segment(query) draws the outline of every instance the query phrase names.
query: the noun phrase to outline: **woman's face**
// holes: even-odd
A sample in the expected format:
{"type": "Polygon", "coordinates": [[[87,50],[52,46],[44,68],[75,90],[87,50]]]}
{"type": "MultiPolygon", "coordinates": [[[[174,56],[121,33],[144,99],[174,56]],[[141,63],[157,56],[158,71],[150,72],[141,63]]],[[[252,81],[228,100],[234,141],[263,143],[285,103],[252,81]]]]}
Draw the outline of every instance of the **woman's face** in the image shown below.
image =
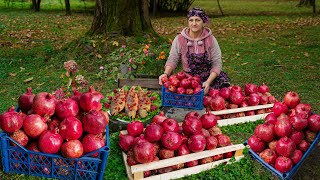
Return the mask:
{"type": "Polygon", "coordinates": [[[189,18],[188,21],[188,26],[191,31],[195,33],[197,32],[201,32],[204,25],[204,23],[202,19],[200,17],[196,16],[193,16],[189,18]]]}

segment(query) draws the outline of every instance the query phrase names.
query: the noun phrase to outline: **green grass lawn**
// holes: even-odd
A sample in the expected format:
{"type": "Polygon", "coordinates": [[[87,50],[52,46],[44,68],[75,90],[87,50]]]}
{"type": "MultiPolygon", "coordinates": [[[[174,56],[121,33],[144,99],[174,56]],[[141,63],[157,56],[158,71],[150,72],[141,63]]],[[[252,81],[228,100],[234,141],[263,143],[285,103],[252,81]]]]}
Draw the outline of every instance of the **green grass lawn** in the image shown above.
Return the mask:
{"type": "MultiPolygon", "coordinates": [[[[221,18],[216,1],[195,0],[194,5],[203,7],[209,12],[211,19],[210,27],[218,41],[223,54],[223,68],[230,76],[233,84],[242,86],[247,83],[253,83],[257,84],[266,83],[269,87],[272,94],[281,99],[287,91],[296,91],[300,95],[302,103],[310,103],[313,112],[320,113],[319,101],[320,78],[319,74],[320,60],[320,17],[311,15],[311,8],[304,7],[296,8],[297,1],[274,0],[270,1],[228,0],[220,2],[226,16],[221,18]]],[[[114,88],[116,83],[97,77],[99,67],[108,64],[108,54],[114,50],[113,40],[133,47],[137,45],[142,46],[137,38],[109,38],[102,36],[89,37],[84,34],[90,29],[93,16],[88,13],[74,13],[70,16],[66,16],[60,5],[55,6],[52,0],[50,7],[44,6],[38,14],[27,9],[27,4],[7,7],[0,1],[0,113],[4,112],[11,106],[16,105],[18,96],[25,92],[27,87],[32,87],[35,94],[42,91],[51,92],[66,84],[63,78],[64,73],[63,62],[74,59],[79,65],[80,74],[84,75],[91,85],[103,93],[108,93],[114,88]]],[[[220,166],[212,170],[188,177],[184,179],[273,179],[273,175],[247,156],[242,161],[226,166],[220,166]]],[[[126,179],[126,175],[120,149],[117,144],[119,134],[114,132],[111,136],[111,150],[105,174],[105,179],[126,179]]],[[[177,16],[173,17],[160,17],[152,18],[154,29],[162,36],[172,39],[186,25],[185,16],[177,16]]],[[[320,164],[312,159],[320,158],[318,147],[310,156],[299,171],[294,179],[312,179],[320,173],[320,164]]],[[[257,123],[250,123],[243,125],[226,127],[222,130],[231,137],[233,142],[241,143],[249,137],[257,123]],[[238,133],[245,134],[239,137],[238,133]]],[[[19,175],[6,175],[0,172],[0,179],[38,179],[19,175]]]]}

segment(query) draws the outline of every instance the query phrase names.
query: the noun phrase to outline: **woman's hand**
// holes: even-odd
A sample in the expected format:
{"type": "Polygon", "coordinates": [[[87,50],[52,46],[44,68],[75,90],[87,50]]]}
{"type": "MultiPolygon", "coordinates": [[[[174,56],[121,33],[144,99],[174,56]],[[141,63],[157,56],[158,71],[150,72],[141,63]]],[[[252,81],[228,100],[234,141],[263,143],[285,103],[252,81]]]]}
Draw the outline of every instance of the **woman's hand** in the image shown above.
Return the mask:
{"type": "Polygon", "coordinates": [[[206,95],[209,91],[211,82],[207,81],[206,81],[202,83],[202,87],[204,88],[204,95],[206,95]]]}
{"type": "Polygon", "coordinates": [[[164,73],[165,74],[160,75],[159,78],[159,85],[160,85],[164,84],[161,82],[165,82],[168,81],[168,75],[164,73]]]}

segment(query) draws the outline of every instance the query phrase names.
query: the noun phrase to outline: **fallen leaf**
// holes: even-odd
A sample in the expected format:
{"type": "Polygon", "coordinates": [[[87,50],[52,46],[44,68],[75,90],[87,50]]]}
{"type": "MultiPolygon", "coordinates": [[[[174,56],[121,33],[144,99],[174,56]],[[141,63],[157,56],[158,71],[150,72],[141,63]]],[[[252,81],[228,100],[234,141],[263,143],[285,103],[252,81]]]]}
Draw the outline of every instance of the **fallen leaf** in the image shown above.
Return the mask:
{"type": "Polygon", "coordinates": [[[302,53],[307,57],[309,57],[309,53],[307,52],[302,53]]]}
{"type": "Polygon", "coordinates": [[[238,53],[236,53],[236,56],[240,56],[240,54],[238,53]]]}
{"type": "Polygon", "coordinates": [[[21,67],[20,68],[20,72],[25,70],[25,68],[21,67]]]}
{"type": "Polygon", "coordinates": [[[40,86],[41,86],[46,83],[40,83],[35,85],[40,86]]]}
{"type": "Polygon", "coordinates": [[[100,59],[103,57],[99,54],[96,54],[96,57],[100,59]]]}
{"type": "Polygon", "coordinates": [[[24,82],[29,82],[33,80],[33,77],[32,77],[25,79],[24,82]]]}
{"type": "Polygon", "coordinates": [[[113,41],[112,45],[115,46],[119,46],[119,42],[115,41],[113,41]]]}
{"type": "Polygon", "coordinates": [[[9,73],[9,75],[14,77],[18,74],[15,73],[9,73]]]}
{"type": "Polygon", "coordinates": [[[247,62],[243,63],[240,65],[245,65],[249,63],[247,62]]]}

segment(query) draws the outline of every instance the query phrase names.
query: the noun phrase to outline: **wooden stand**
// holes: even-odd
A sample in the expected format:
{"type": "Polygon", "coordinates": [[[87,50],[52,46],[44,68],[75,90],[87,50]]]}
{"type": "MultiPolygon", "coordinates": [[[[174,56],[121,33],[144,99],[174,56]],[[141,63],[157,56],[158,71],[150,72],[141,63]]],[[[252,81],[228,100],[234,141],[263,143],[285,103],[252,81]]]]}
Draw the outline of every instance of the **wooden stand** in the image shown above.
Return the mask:
{"type": "MultiPolygon", "coordinates": [[[[141,164],[135,165],[130,167],[127,163],[126,158],[127,160],[127,155],[123,152],[122,152],[124,163],[125,164],[128,177],[130,180],[147,179],[151,180],[162,179],[175,179],[190,175],[195,174],[214,168],[220,164],[225,163],[229,164],[231,158],[224,159],[216,161],[209,163],[199,165],[170,172],[151,176],[144,178],[144,171],[153,170],[162,168],[183,163],[204,158],[235,151],[235,162],[239,161],[240,159],[244,157],[243,150],[246,147],[242,144],[232,145],[228,146],[200,152],[171,158],[145,164],[141,164]]],[[[127,134],[126,130],[120,132],[120,133],[127,134]]]]}

